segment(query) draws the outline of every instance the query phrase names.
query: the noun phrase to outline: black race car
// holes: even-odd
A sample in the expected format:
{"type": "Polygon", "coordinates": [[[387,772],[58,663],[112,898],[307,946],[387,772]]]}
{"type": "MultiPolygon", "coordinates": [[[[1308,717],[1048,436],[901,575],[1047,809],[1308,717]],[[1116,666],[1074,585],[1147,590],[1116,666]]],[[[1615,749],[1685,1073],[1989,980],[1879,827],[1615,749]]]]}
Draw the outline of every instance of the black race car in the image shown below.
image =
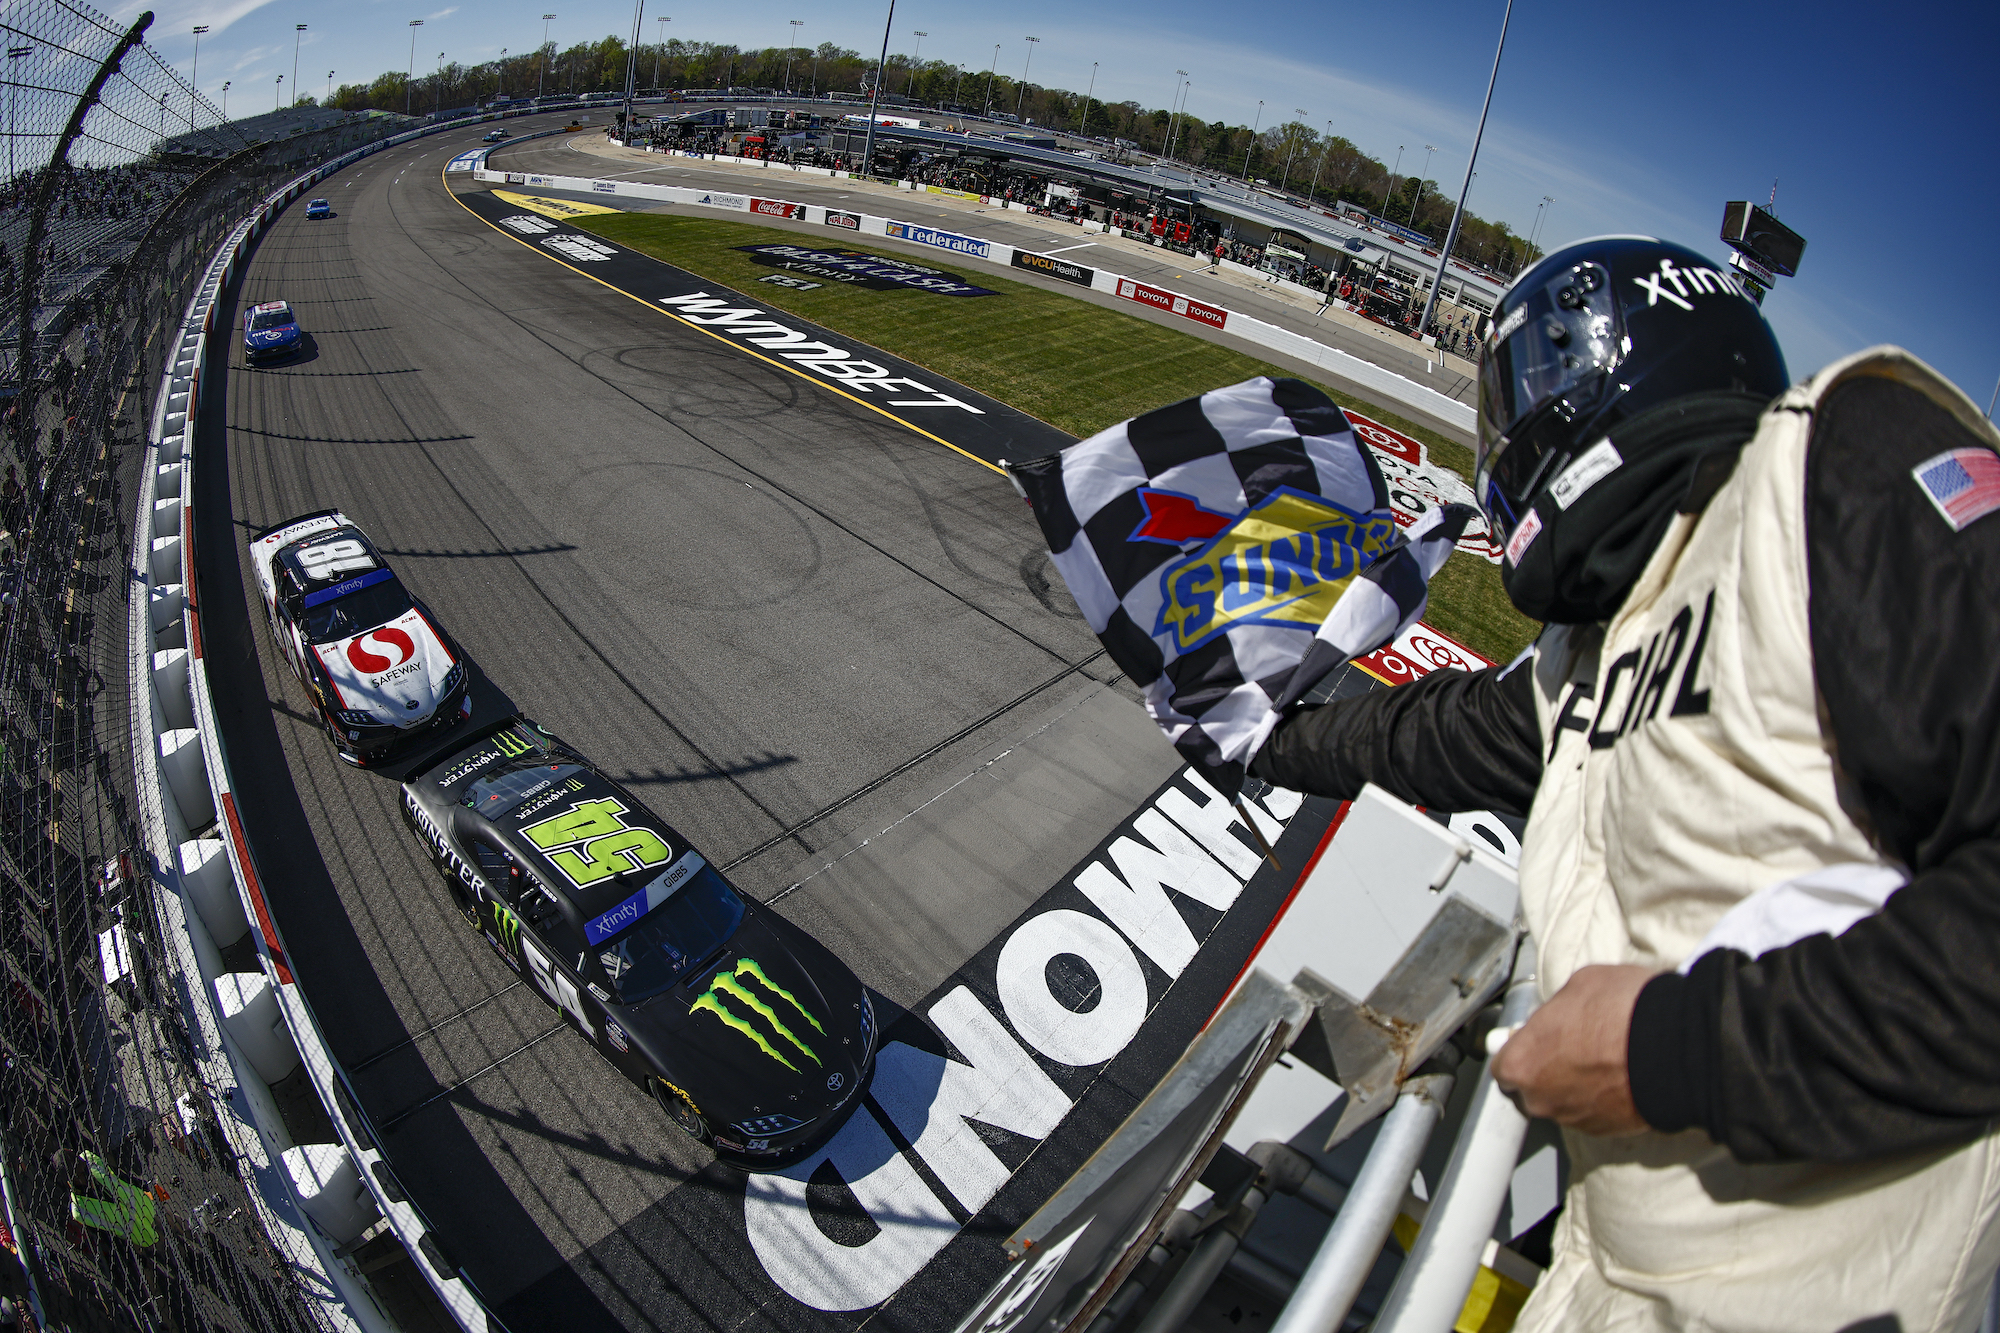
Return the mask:
{"type": "Polygon", "coordinates": [[[849,968],[798,927],[744,897],[677,833],[585,758],[523,716],[481,729],[470,742],[403,784],[402,812],[435,864],[461,913],[619,1068],[647,1088],[676,1125],[721,1153],[763,1166],[795,1154],[830,1136],[857,1104],[872,1066],[878,1027],[868,994],[849,968]]]}
{"type": "Polygon", "coordinates": [[[410,595],[366,536],[336,508],[302,515],[255,534],[250,541],[252,562],[274,641],[308,693],[341,759],[365,767],[401,754],[472,715],[463,658],[426,609],[410,595]]]}

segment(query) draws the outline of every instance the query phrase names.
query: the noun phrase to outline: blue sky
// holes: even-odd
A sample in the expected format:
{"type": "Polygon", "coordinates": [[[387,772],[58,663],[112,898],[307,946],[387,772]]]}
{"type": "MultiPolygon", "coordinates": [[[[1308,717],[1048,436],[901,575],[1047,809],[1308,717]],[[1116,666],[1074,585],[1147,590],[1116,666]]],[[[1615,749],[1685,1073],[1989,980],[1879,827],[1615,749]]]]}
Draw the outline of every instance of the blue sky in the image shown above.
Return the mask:
{"type": "MultiPolygon", "coordinates": [[[[1766,200],[1776,179],[1778,215],[1809,240],[1799,277],[1782,281],[1765,306],[1797,379],[1843,353],[1878,342],[1898,342],[1941,369],[1984,409],[2000,375],[2000,272],[1984,250],[2000,209],[1999,9],[1989,4],[1599,5],[1520,0],[1515,9],[1469,207],[1526,231],[1544,194],[1555,197],[1541,236],[1550,245],[1603,232],[1657,233],[1723,258],[1717,230],[1726,198],[1766,200]]],[[[1352,8],[1285,0],[1238,6],[1177,0],[1015,1],[1004,7],[899,0],[891,50],[922,53],[985,71],[1000,44],[1000,69],[1018,78],[1033,34],[1032,82],[1082,91],[1096,69],[1096,96],[1164,107],[1186,68],[1193,116],[1249,123],[1263,98],[1266,125],[1299,109],[1383,159],[1419,171],[1432,144],[1429,177],[1456,195],[1479,112],[1505,0],[1462,0],[1352,8]]],[[[278,73],[292,84],[294,23],[306,23],[297,82],[317,96],[334,81],[364,81],[408,57],[408,19],[423,18],[416,63],[477,62],[538,45],[545,11],[558,45],[631,31],[630,3],[487,0],[459,5],[293,0],[169,0],[154,4],[153,46],[189,73],[193,24],[204,23],[199,83],[213,99],[228,78],[232,114],[269,107],[278,73]]],[[[785,10],[647,0],[645,28],[685,38],[766,47],[789,39],[878,51],[887,4],[826,0],[785,10]]]]}

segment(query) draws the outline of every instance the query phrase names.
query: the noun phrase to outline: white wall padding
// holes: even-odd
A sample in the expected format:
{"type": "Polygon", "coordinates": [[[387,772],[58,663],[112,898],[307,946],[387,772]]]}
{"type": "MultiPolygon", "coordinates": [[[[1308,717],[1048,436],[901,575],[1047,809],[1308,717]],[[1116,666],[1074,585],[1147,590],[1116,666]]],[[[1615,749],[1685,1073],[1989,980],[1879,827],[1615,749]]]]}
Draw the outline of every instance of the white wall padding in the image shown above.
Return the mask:
{"type": "Polygon", "coordinates": [[[161,536],[178,535],[180,531],[182,504],[178,497],[155,500],[153,516],[153,529],[157,539],[161,536]]]}
{"type": "Polygon", "coordinates": [[[180,581],[182,560],[180,536],[154,537],[151,550],[151,566],[152,582],[157,585],[180,581]]]}
{"type": "Polygon", "coordinates": [[[217,838],[183,841],[178,848],[184,903],[192,906],[218,947],[226,948],[241,940],[250,927],[223,842],[217,838]]]}
{"type": "Polygon", "coordinates": [[[152,656],[153,679],[162,714],[167,726],[174,729],[191,729],[194,725],[191,697],[189,691],[189,668],[187,651],[183,646],[155,652],[152,656]]]}
{"type": "Polygon", "coordinates": [[[302,1060],[284,1022],[273,987],[264,972],[224,974],[213,982],[218,1016],[224,1031],[267,1083],[277,1084],[299,1066],[302,1060]]]}
{"type": "Polygon", "coordinates": [[[379,1210],[361,1180],[352,1157],[343,1144],[299,1145],[283,1151],[282,1162],[293,1183],[299,1203],[321,1230],[338,1244],[346,1244],[358,1236],[379,1217],[379,1210]]]}
{"type": "Polygon", "coordinates": [[[183,465],[178,462],[157,466],[155,493],[158,498],[180,497],[183,474],[183,465]]]}
{"type": "Polygon", "coordinates": [[[159,736],[161,770],[189,829],[200,829],[215,821],[215,808],[201,747],[199,732],[191,728],[167,730],[159,736]]]}
{"type": "Polygon", "coordinates": [[[152,586],[150,597],[151,628],[157,633],[181,618],[185,608],[183,585],[178,582],[152,586]]]}

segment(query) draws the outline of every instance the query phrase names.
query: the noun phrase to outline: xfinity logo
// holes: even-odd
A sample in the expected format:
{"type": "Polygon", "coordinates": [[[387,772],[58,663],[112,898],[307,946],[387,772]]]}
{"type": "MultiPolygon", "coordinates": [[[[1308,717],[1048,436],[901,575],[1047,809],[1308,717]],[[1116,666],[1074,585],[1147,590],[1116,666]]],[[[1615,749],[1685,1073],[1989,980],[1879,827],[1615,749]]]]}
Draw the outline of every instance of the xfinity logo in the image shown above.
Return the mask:
{"type": "Polygon", "coordinates": [[[1694,307],[1686,297],[1699,294],[1721,294],[1739,297],[1744,295],[1734,276],[1705,267],[1691,268],[1677,267],[1671,257],[1661,257],[1657,273],[1633,278],[1634,282],[1648,293],[1647,307],[1655,307],[1662,298],[1685,311],[1692,311],[1694,307]]]}

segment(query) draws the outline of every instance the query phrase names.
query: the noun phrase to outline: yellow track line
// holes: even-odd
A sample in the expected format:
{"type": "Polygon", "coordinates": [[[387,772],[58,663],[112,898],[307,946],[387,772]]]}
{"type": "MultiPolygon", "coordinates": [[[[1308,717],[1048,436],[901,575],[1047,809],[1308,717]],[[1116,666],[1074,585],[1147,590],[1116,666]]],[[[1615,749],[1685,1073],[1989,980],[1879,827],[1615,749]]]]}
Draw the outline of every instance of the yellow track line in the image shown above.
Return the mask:
{"type": "Polygon", "coordinates": [[[670,318],[684,327],[706,335],[730,348],[814,385],[818,388],[852,402],[1003,476],[1004,469],[927,431],[871,402],[836,388],[824,380],[777,359],[766,356],[709,329],[679,316],[651,301],[633,294],[574,266],[513,234],[470,209],[450,188],[445,173],[441,170],[440,181],[448,196],[470,215],[502,236],[521,245],[533,253],[613,292],[635,301],[654,313],[670,318]]]}

